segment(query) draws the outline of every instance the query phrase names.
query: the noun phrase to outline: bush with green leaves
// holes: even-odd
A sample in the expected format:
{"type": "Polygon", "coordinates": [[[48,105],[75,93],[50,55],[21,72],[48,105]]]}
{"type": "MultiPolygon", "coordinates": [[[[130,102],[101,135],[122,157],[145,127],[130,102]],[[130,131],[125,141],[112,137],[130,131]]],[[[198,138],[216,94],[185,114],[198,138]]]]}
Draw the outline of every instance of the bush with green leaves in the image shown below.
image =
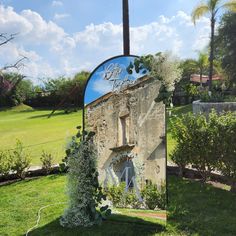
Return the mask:
{"type": "Polygon", "coordinates": [[[236,113],[227,113],[227,114],[219,117],[217,121],[217,125],[218,135],[216,138],[215,142],[218,154],[218,168],[222,173],[222,174],[228,178],[229,182],[231,185],[231,190],[232,192],[236,192],[236,113]]]}
{"type": "Polygon", "coordinates": [[[106,194],[108,199],[112,202],[115,207],[123,207],[123,198],[125,187],[125,182],[120,183],[118,186],[113,185],[106,188],[105,191],[106,194]]]}
{"type": "Polygon", "coordinates": [[[99,211],[97,208],[106,197],[103,193],[98,181],[97,160],[97,152],[92,140],[93,133],[90,133],[82,135],[81,137],[80,133],[73,137],[69,148],[67,151],[68,161],[67,160],[68,168],[68,182],[67,184],[69,201],[68,203],[68,207],[65,211],[64,214],[60,220],[61,225],[64,227],[73,227],[82,226],[86,227],[94,225],[101,223],[104,216],[108,216],[112,211],[106,206],[101,207],[99,211]]]}
{"type": "Polygon", "coordinates": [[[171,133],[174,139],[176,140],[177,144],[175,148],[171,154],[170,153],[171,158],[179,167],[179,176],[183,176],[183,172],[185,167],[189,164],[191,163],[191,151],[192,153],[191,146],[191,142],[189,142],[189,141],[191,137],[191,133],[189,133],[189,129],[193,126],[194,126],[194,117],[193,117],[189,114],[185,115],[180,118],[176,118],[172,119],[171,124],[171,133]]]}
{"type": "Polygon", "coordinates": [[[23,150],[23,146],[22,142],[18,140],[16,144],[16,148],[11,152],[12,166],[12,170],[16,172],[16,175],[21,179],[25,179],[25,176],[26,172],[30,165],[31,160],[28,153],[27,153],[23,150]]]}
{"type": "Polygon", "coordinates": [[[0,176],[4,176],[8,174],[11,170],[12,166],[12,161],[10,153],[7,149],[7,151],[1,151],[0,149],[0,176]]]}
{"type": "Polygon", "coordinates": [[[44,173],[49,174],[51,172],[53,163],[53,158],[52,154],[43,150],[42,155],[40,159],[40,160],[42,164],[42,169],[46,172],[44,173]]]}
{"type": "Polygon", "coordinates": [[[171,126],[172,133],[177,142],[177,144],[174,150],[171,155],[172,159],[181,169],[188,164],[191,164],[198,170],[202,177],[203,183],[207,180],[211,173],[216,167],[217,163],[217,155],[216,150],[214,147],[214,139],[217,134],[217,130],[215,126],[217,119],[217,115],[215,112],[211,112],[208,118],[203,114],[194,115],[191,113],[185,114],[178,118],[172,121],[171,126]]]}
{"type": "Polygon", "coordinates": [[[129,189],[126,193],[126,190],[125,192],[126,184],[125,182],[121,182],[118,186],[114,186],[114,185],[108,187],[104,190],[107,196],[107,197],[112,203],[115,207],[122,208],[139,208],[143,205],[142,204],[137,197],[133,189],[129,189]]]}
{"type": "Polygon", "coordinates": [[[209,113],[208,118],[205,114],[194,115],[190,113],[181,116],[171,121],[171,129],[173,137],[177,140],[177,144],[171,155],[172,160],[181,168],[189,164],[196,168],[202,176],[202,180],[205,182],[208,178],[213,170],[217,169],[225,176],[227,177],[230,182],[232,187],[232,191],[235,191],[236,175],[236,113],[229,112],[218,115],[214,110],[209,113]]]}
{"type": "Polygon", "coordinates": [[[122,208],[134,208],[138,209],[141,208],[146,205],[149,209],[156,209],[154,208],[165,209],[166,207],[166,188],[164,184],[162,184],[159,186],[155,185],[157,184],[148,183],[141,192],[142,197],[144,201],[142,202],[138,199],[133,189],[129,189],[126,193],[125,190],[125,182],[121,182],[118,186],[112,186],[108,187],[105,191],[107,195],[107,198],[112,202],[115,207],[122,208]]]}
{"type": "Polygon", "coordinates": [[[225,98],[223,94],[224,93],[213,91],[211,95],[209,95],[208,91],[204,91],[200,93],[200,98],[201,102],[224,102],[225,98]]]}
{"type": "Polygon", "coordinates": [[[163,183],[159,186],[150,182],[148,183],[147,183],[142,191],[142,195],[145,203],[149,209],[154,210],[155,208],[164,209],[162,210],[166,209],[166,187],[163,183]]]}

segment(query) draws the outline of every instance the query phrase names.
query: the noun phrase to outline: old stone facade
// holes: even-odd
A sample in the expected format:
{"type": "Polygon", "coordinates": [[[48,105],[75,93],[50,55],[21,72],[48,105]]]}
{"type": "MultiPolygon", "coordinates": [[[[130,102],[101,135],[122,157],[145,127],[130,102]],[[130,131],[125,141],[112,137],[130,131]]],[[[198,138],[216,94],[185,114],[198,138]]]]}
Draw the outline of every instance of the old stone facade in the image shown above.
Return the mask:
{"type": "Polygon", "coordinates": [[[109,93],[92,102],[86,106],[86,128],[95,132],[95,141],[98,151],[98,159],[99,179],[104,185],[111,184],[117,184],[121,181],[129,181],[134,177],[137,183],[142,186],[142,184],[150,180],[154,183],[160,184],[165,181],[166,171],[166,158],[165,135],[165,108],[164,104],[155,102],[160,86],[160,82],[152,78],[145,76],[138,80],[132,85],[118,93],[117,92],[109,93]],[[125,167],[129,167],[127,172],[124,171],[125,167]]]}

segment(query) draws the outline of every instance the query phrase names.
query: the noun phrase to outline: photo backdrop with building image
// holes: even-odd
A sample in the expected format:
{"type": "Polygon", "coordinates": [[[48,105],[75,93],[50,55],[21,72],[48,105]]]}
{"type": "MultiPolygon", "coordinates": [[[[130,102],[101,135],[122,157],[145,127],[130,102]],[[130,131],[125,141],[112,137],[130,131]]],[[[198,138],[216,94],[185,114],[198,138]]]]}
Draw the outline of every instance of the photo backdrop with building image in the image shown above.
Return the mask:
{"type": "Polygon", "coordinates": [[[134,69],[130,73],[130,70],[133,66],[137,57],[133,56],[119,56],[106,61],[96,68],[91,75],[86,87],[84,97],[85,107],[84,111],[85,125],[86,130],[95,132],[94,140],[98,153],[98,161],[99,181],[104,187],[112,185],[119,185],[120,182],[124,181],[126,186],[125,191],[133,187],[137,196],[141,201],[140,191],[145,184],[149,182],[155,183],[159,186],[166,182],[166,155],[165,132],[165,105],[161,102],[155,102],[161,85],[160,81],[149,76],[149,72],[145,68],[136,73],[134,69]]]}

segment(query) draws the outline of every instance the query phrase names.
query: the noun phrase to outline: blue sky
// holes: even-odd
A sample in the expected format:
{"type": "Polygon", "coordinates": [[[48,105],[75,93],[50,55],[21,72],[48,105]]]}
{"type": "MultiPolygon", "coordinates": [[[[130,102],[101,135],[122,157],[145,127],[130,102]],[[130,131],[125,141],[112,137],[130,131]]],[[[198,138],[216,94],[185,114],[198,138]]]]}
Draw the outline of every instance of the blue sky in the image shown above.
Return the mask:
{"type": "Polygon", "coordinates": [[[144,76],[143,70],[138,73],[136,73],[134,69],[132,75],[128,74],[126,69],[130,64],[134,62],[135,58],[136,57],[127,56],[129,57],[120,56],[122,57],[113,58],[103,63],[96,68],[91,75],[91,76],[86,87],[84,99],[85,104],[87,104],[93,101],[103,95],[113,90],[113,82],[109,80],[105,80],[104,77],[106,71],[113,71],[108,68],[113,68],[117,65],[121,70],[119,74],[120,75],[114,78],[119,80],[122,81],[127,78],[130,80],[135,80],[140,77],[144,76]]]}
{"type": "MultiPolygon", "coordinates": [[[[19,32],[18,36],[10,43],[0,48],[0,65],[15,62],[22,54],[29,58],[21,72],[25,74],[36,83],[43,77],[70,76],[82,70],[87,70],[91,71],[104,60],[114,56],[122,54],[122,17],[121,6],[122,0],[6,0],[2,0],[0,4],[0,32],[9,33],[19,32]]],[[[196,27],[192,24],[190,15],[193,8],[200,1],[194,0],[130,0],[131,54],[140,55],[162,51],[170,51],[180,58],[196,57],[197,51],[204,49],[209,41],[209,20],[205,17],[198,21],[196,27]]]]}

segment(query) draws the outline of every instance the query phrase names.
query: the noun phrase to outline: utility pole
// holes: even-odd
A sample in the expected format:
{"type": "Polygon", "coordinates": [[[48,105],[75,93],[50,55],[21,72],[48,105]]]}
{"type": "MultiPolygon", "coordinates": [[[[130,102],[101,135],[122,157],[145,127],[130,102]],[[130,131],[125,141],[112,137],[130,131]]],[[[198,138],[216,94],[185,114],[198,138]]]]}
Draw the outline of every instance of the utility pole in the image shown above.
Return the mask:
{"type": "Polygon", "coordinates": [[[128,0],[123,0],[123,52],[125,56],[131,55],[130,54],[130,40],[129,23],[129,4],[128,0]]]}

